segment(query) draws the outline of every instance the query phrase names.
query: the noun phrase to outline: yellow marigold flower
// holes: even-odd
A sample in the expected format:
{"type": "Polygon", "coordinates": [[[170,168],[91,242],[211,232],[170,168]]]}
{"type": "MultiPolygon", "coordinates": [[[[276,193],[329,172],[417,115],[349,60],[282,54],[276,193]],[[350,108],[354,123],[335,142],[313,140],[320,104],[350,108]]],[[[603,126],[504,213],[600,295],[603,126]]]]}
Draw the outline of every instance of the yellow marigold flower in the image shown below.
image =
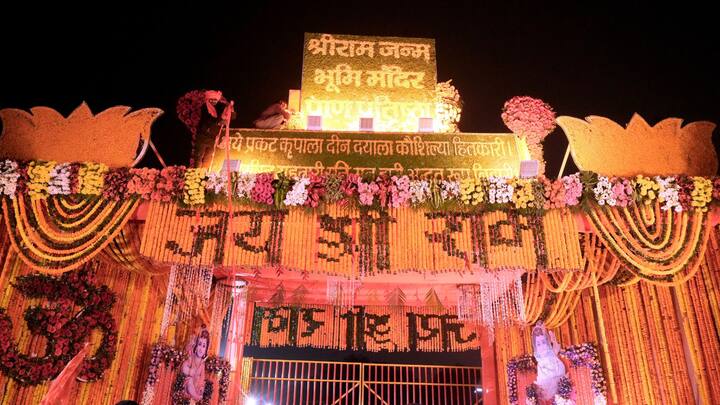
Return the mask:
{"type": "Polygon", "coordinates": [[[104,174],[108,171],[108,167],[104,164],[100,163],[85,162],[78,172],[79,188],[80,194],[89,195],[101,195],[104,184],[104,174]]]}
{"type": "Polygon", "coordinates": [[[52,161],[43,163],[35,161],[31,161],[28,167],[28,175],[29,179],[28,188],[28,193],[32,199],[45,198],[48,194],[48,184],[50,180],[50,175],[56,163],[52,161]]]}
{"type": "Polygon", "coordinates": [[[185,185],[183,195],[184,204],[193,205],[205,204],[205,181],[206,169],[202,168],[192,168],[186,170],[184,181],[185,185]]]}

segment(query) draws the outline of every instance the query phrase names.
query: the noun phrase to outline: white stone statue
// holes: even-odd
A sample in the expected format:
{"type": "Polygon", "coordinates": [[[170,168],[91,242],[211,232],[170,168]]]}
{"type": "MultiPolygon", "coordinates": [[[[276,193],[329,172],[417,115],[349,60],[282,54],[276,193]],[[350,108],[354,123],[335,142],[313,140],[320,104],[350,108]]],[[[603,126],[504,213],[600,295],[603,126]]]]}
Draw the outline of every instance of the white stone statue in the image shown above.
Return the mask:
{"type": "Polygon", "coordinates": [[[548,331],[545,327],[541,320],[533,327],[532,338],[532,343],[534,355],[537,362],[537,376],[535,383],[538,388],[538,396],[541,401],[552,401],[558,389],[558,382],[566,373],[565,366],[558,355],[560,347],[552,331],[548,331]]]}

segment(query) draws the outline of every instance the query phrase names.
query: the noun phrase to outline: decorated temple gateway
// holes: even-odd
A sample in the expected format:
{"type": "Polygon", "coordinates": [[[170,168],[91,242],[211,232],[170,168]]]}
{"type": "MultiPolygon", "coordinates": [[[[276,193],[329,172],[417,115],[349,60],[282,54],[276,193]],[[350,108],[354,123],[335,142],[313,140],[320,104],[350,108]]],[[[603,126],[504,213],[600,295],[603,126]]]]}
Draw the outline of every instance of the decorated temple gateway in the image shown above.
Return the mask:
{"type": "Polygon", "coordinates": [[[136,167],[151,149],[160,156],[163,146],[152,143],[150,127],[163,111],[116,106],[96,114],[84,103],[66,117],[49,107],[0,110],[0,194],[3,198],[0,237],[0,404],[115,404],[122,400],[156,404],[720,404],[720,232],[716,229],[720,183],[715,177],[718,164],[711,137],[715,124],[669,118],[652,125],[636,114],[626,126],[596,115],[586,119],[558,116],[544,101],[526,96],[513,97],[501,109],[508,133],[460,133],[458,128],[463,102],[451,81],[438,82],[434,40],[310,33],[305,34],[301,90],[289,90],[288,100],[268,108],[251,129],[232,127],[233,102],[217,90],[190,91],[177,102],[177,113],[194,139],[188,166],[136,167]],[[569,153],[581,172],[554,176],[545,172],[542,141],[558,124],[569,140],[569,153]],[[317,361],[320,352],[345,351],[407,353],[419,360],[403,364],[317,361]],[[478,367],[423,363],[430,353],[461,353],[477,357],[478,367]],[[273,359],[249,355],[276,348],[273,359]]]}

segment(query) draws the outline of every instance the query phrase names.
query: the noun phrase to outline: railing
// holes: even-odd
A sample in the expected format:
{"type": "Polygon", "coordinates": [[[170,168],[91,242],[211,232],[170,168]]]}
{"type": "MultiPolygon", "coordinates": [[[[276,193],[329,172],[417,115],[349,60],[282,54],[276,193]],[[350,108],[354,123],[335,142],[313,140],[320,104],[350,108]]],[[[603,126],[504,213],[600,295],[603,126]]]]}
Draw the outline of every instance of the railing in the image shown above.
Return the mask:
{"type": "Polygon", "coordinates": [[[481,386],[481,367],[436,366],[401,364],[381,364],[259,359],[246,358],[243,369],[243,386],[248,398],[253,398],[258,405],[313,404],[339,405],[343,404],[378,405],[409,405],[482,404],[481,396],[474,389],[481,386]]]}

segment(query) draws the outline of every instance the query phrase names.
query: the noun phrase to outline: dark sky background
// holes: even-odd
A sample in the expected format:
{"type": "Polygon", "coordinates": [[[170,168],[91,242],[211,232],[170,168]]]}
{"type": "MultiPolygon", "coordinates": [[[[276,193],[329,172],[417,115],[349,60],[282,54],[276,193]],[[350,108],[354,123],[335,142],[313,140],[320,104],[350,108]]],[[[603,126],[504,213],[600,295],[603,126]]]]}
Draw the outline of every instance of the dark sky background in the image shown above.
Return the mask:
{"type": "MultiPolygon", "coordinates": [[[[95,112],[114,105],[163,108],[166,112],[153,126],[153,138],[169,164],[186,164],[189,157],[189,134],[175,116],[175,102],[185,91],[202,88],[221,90],[238,105],[235,127],[247,127],[268,104],[287,95],[288,88],[300,88],[303,32],[424,37],[436,38],[438,80],[453,79],[465,102],[461,129],[466,132],[507,132],[499,115],[504,101],[518,94],[543,98],[562,116],[604,115],[624,124],[637,111],[651,123],[670,116],[720,122],[717,31],[718,15],[699,5],[683,2],[638,4],[594,2],[586,9],[576,5],[553,5],[548,2],[471,2],[448,5],[418,2],[283,2],[237,1],[231,3],[178,1],[166,4],[121,2],[40,6],[30,1],[19,9],[3,9],[0,107],[28,108],[38,105],[52,106],[66,115],[84,99],[95,112]]],[[[556,176],[567,141],[559,128],[545,141],[549,175],[556,176]]],[[[155,157],[148,157],[142,165],[159,166],[155,157]]]]}
{"type": "MultiPolygon", "coordinates": [[[[190,136],[175,115],[175,101],[187,91],[201,88],[221,90],[237,103],[236,127],[247,127],[268,104],[287,96],[287,89],[300,88],[303,32],[436,38],[438,80],[453,79],[465,102],[461,129],[466,132],[507,132],[499,115],[504,101],[518,94],[543,98],[562,116],[604,115],[624,124],[638,111],[652,124],[667,117],[720,122],[717,31],[718,15],[690,2],[673,2],[669,5],[591,2],[592,8],[582,9],[575,5],[551,5],[546,2],[467,2],[446,6],[407,1],[378,3],[353,1],[291,3],[238,0],[229,5],[213,2],[174,2],[163,5],[146,3],[96,2],[89,5],[41,5],[33,1],[21,6],[2,5],[0,107],[28,108],[47,104],[67,115],[84,99],[95,112],[116,105],[163,108],[166,112],[153,126],[153,138],[169,164],[186,164],[189,158],[190,136]]],[[[545,141],[549,175],[555,177],[567,142],[559,128],[545,141]]],[[[142,165],[158,167],[156,158],[149,156],[142,165]]],[[[457,362],[458,356],[443,356],[447,362],[457,362]]],[[[465,357],[472,364],[480,355],[465,357]]]]}

